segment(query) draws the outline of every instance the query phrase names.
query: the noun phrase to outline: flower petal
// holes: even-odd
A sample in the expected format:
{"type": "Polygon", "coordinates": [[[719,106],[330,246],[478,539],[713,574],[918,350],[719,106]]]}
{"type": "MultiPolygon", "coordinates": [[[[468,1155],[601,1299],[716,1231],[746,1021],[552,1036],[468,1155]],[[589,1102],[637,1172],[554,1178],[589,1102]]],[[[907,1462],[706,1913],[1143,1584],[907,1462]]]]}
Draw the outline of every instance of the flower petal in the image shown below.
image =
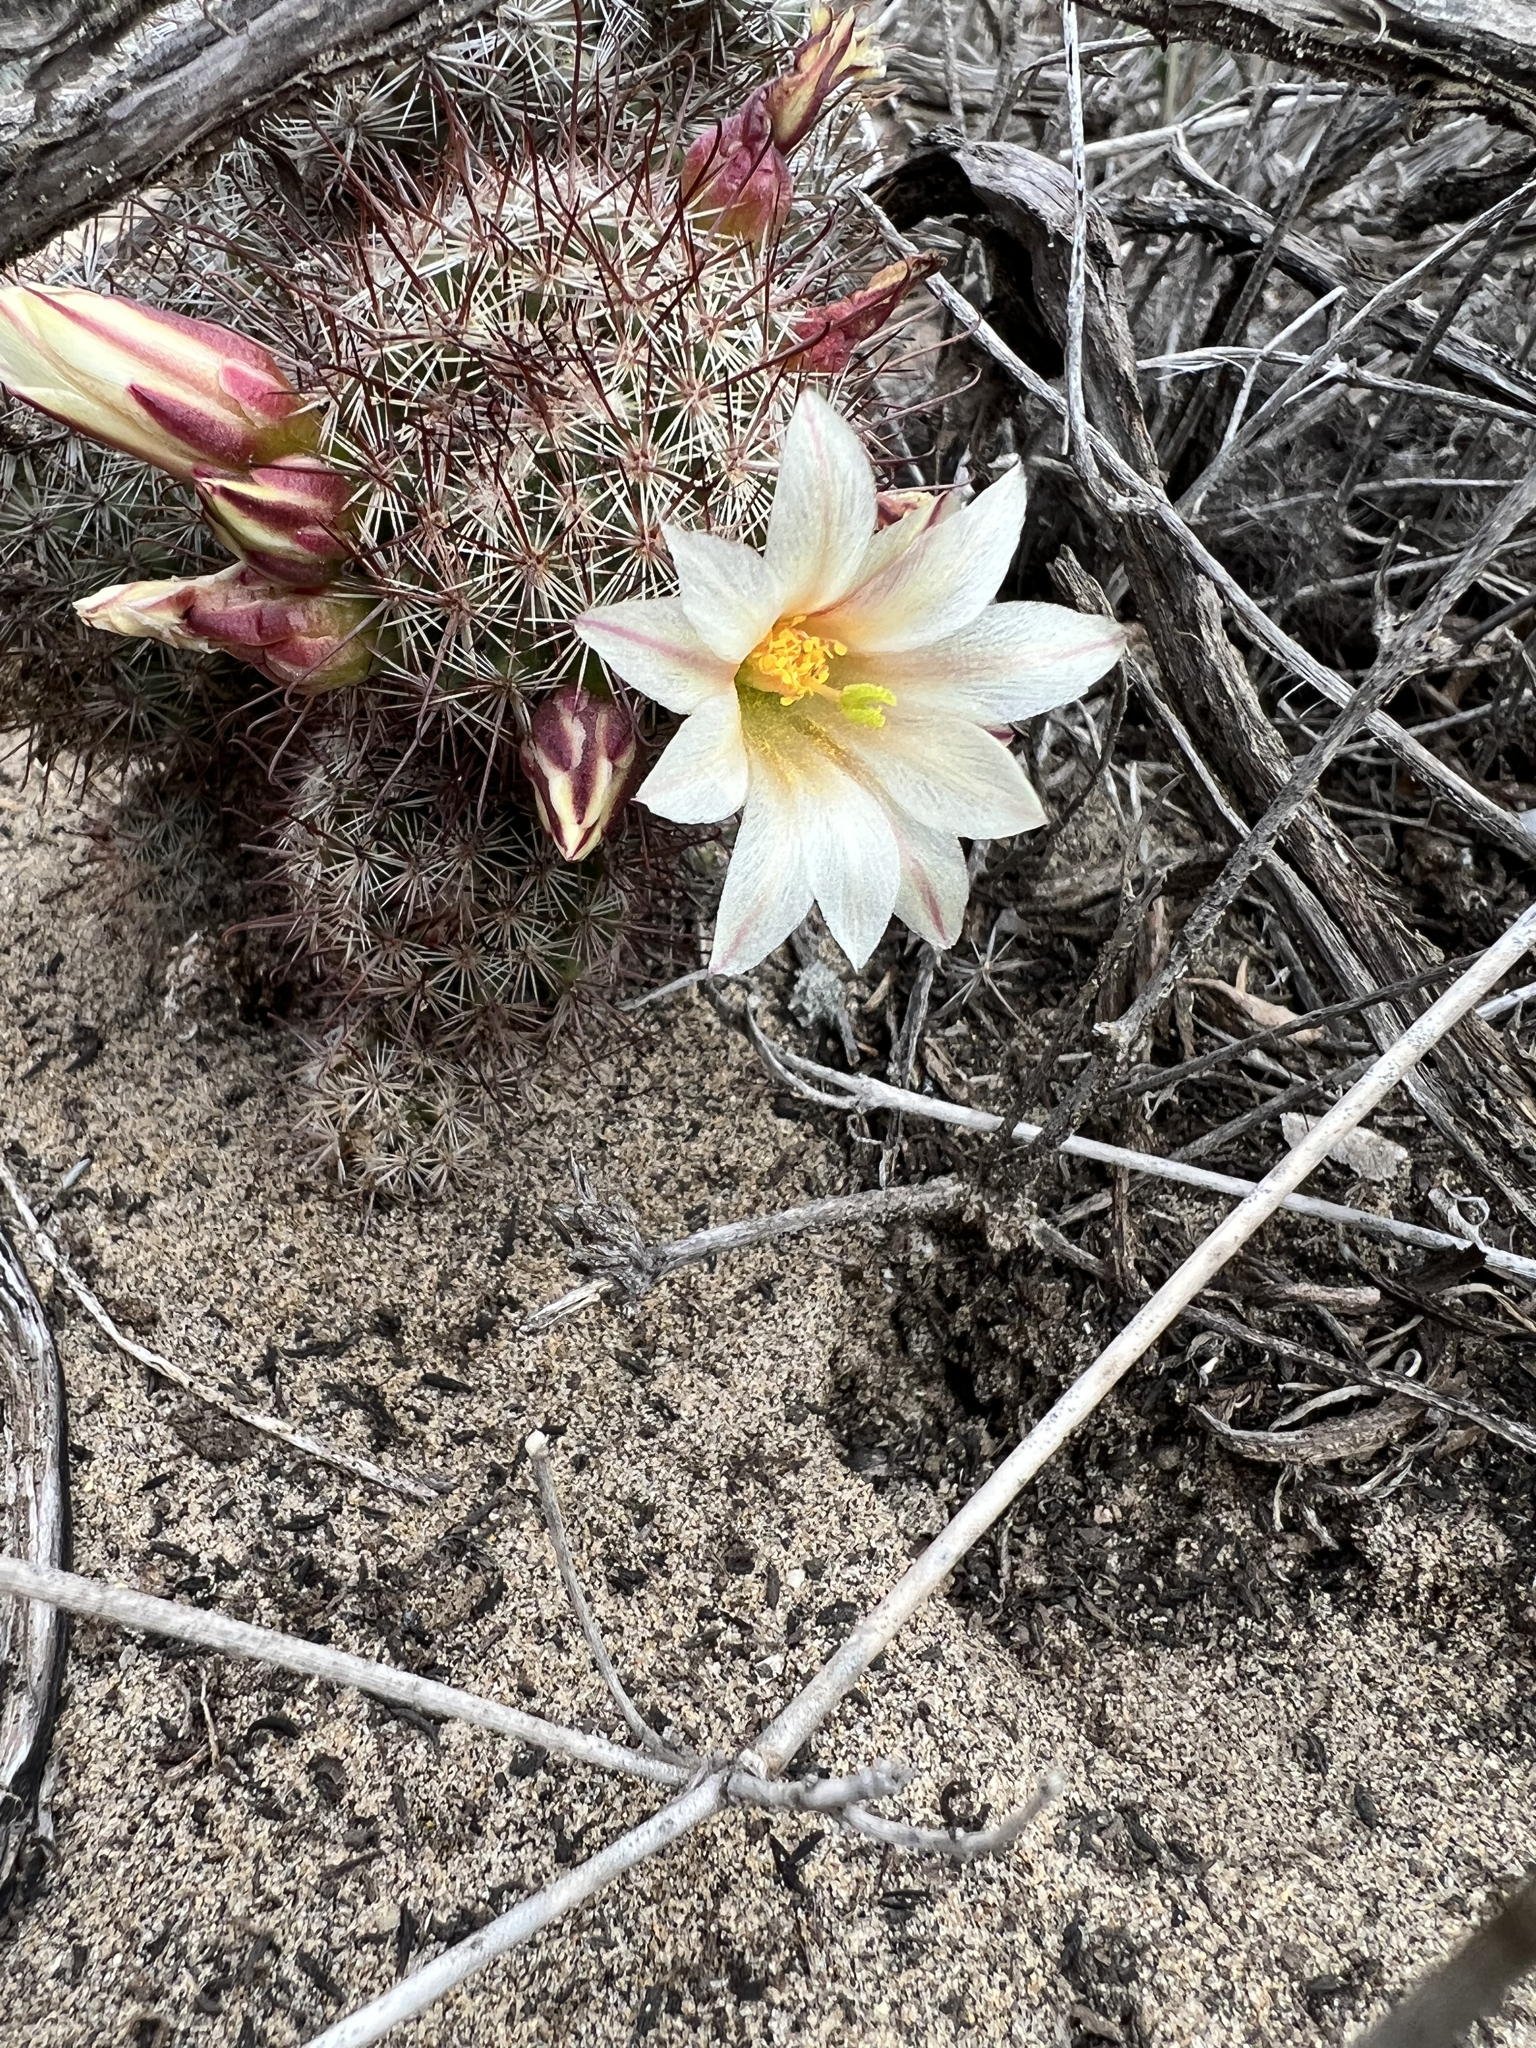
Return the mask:
{"type": "Polygon", "coordinates": [[[1022,602],[991,605],[972,624],[928,646],[863,657],[851,654],[838,664],[838,684],[869,683],[881,685],[914,708],[942,709],[982,724],[1003,724],[1030,717],[1078,698],[1119,660],[1127,638],[1125,629],[1108,617],[1043,603],[1022,602]]]}
{"type": "Polygon", "coordinates": [[[954,500],[936,493],[914,492],[909,495],[920,501],[887,526],[881,527],[867,543],[852,588],[861,587],[903,554],[932,527],[959,509],[954,500]]]}
{"type": "Polygon", "coordinates": [[[742,544],[668,525],[663,530],[678,576],[680,601],[687,618],[707,648],[735,670],[781,616],[780,582],[763,558],[742,544]]]}
{"type": "Polygon", "coordinates": [[[779,581],[782,612],[791,614],[813,612],[838,600],[852,587],[875,529],[875,483],[869,459],[854,429],[814,392],[806,392],[799,400],[783,441],[779,474],[769,521],[764,560],[779,581]]]}
{"type": "Polygon", "coordinates": [[[711,698],[733,688],[733,669],[707,647],[693,627],[678,598],[629,601],[592,609],[574,622],[574,630],[623,680],[670,711],[684,715],[694,712],[711,698]]]}
{"type": "Polygon", "coordinates": [[[969,625],[994,598],[1017,547],[1028,492],[1022,471],[1016,466],[959,511],[936,523],[881,570],[816,619],[817,632],[838,639],[860,654],[924,647],[969,625]]]}
{"type": "Polygon", "coordinates": [[[918,935],[936,947],[949,948],[960,935],[971,882],[963,850],[953,834],[933,831],[904,818],[897,829],[902,858],[901,884],[896,901],[896,914],[918,935]]]}
{"type": "Polygon", "coordinates": [[[834,938],[855,969],[862,968],[890,922],[901,881],[901,860],[891,820],[876,796],[858,781],[830,770],[816,783],[802,786],[796,808],[805,865],[815,896],[834,938]]]}
{"type": "Polygon", "coordinates": [[[739,705],[735,690],[711,698],[686,719],[636,793],[638,798],[659,815],[680,823],[711,823],[721,821],[742,807],[748,793],[748,758],[742,736],[739,705]]]}
{"type": "Polygon", "coordinates": [[[889,713],[882,730],[857,729],[844,720],[839,737],[857,758],[864,773],[884,792],[890,804],[931,829],[976,838],[1003,836],[1036,828],[1045,821],[1039,799],[1009,749],[985,730],[961,719],[898,706],[889,713]]]}
{"type": "Polygon", "coordinates": [[[790,786],[754,763],[751,792],[736,838],[717,915],[710,965],[714,973],[737,973],[754,966],[774,950],[805,917],[812,903],[812,888],[803,859],[798,814],[790,786]]]}

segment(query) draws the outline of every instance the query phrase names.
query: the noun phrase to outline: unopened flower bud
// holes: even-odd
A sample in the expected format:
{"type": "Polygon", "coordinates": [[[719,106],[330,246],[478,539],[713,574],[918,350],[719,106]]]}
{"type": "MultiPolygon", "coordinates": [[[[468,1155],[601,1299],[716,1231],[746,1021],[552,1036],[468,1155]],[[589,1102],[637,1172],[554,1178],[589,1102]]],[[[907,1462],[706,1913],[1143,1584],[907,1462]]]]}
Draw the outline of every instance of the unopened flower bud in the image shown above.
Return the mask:
{"type": "Polygon", "coordinates": [[[774,142],[786,156],[811,132],[836,88],[881,77],[884,62],[869,30],[860,27],[856,7],[836,12],[828,5],[816,5],[811,8],[807,35],[794,53],[789,71],[764,88],[766,108],[774,142]]]}
{"type": "Polygon", "coordinates": [[[868,33],[859,28],[856,8],[835,14],[829,6],[817,5],[811,11],[808,36],[794,52],[789,71],[754,91],[742,106],[696,139],[685,156],[681,188],[683,203],[700,222],[716,231],[757,245],[784,224],[792,196],[792,180],[787,158],[811,131],[837,86],[879,76],[884,67],[868,33]]]}
{"type": "Polygon", "coordinates": [[[539,818],[563,856],[572,863],[584,859],[601,841],[630,790],[639,745],[633,719],[624,706],[569,685],[543,701],[533,714],[529,735],[521,748],[520,761],[531,783],[539,818]]]}
{"type": "Polygon", "coordinates": [[[348,535],[354,486],[349,477],[315,456],[294,456],[256,467],[244,475],[230,476],[199,468],[192,479],[210,526],[227,546],[255,568],[278,580],[310,588],[322,586],[351,551],[348,535]]]}
{"type": "Polygon", "coordinates": [[[305,592],[273,582],[242,562],[209,576],[146,581],[112,586],[76,603],[75,609],[86,625],[125,636],[155,639],[176,648],[207,653],[222,652],[239,659],[282,686],[318,691],[361,681],[368,672],[372,654],[369,626],[373,608],[367,598],[328,591],[305,592]]]}
{"type": "Polygon", "coordinates": [[[685,156],[681,190],[686,209],[713,231],[757,245],[783,225],[792,197],[791,173],[773,137],[762,89],[757,90],[739,110],[698,137],[685,156]]]}
{"type": "Polygon", "coordinates": [[[227,328],[148,307],[124,296],[105,296],[87,290],[17,285],[0,290],[0,387],[83,434],[186,479],[200,463],[235,471],[315,448],[319,431],[317,414],[293,387],[268,350],[227,328]]]}
{"type": "Polygon", "coordinates": [[[856,346],[874,336],[889,320],[912,285],[941,267],[942,259],[932,252],[896,261],[873,274],[866,285],[834,303],[799,316],[793,330],[800,345],[789,361],[796,367],[826,374],[837,374],[846,369],[856,346]]]}

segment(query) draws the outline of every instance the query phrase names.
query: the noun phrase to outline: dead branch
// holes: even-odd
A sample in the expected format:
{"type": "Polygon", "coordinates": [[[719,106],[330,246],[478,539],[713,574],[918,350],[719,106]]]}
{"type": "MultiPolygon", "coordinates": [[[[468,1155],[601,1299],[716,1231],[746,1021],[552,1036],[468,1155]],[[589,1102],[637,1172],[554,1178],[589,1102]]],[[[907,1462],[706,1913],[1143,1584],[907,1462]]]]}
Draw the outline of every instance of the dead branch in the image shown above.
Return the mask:
{"type": "Polygon", "coordinates": [[[679,1761],[678,1756],[637,1709],[607,1650],[588,1600],[571,1551],[549,1457],[549,1440],[541,1430],[529,1434],[524,1445],[534,1476],[541,1507],[565,1593],[599,1673],[626,1725],[645,1750],[679,1761]]]}
{"type": "MultiPolygon", "coordinates": [[[[1232,256],[1252,256],[1260,246],[1270,246],[1275,268],[1320,298],[1339,291],[1348,313],[1365,306],[1372,295],[1373,279],[1315,238],[1291,227],[1282,232],[1265,210],[1199,168],[1198,190],[1180,197],[1121,192],[1106,196],[1102,207],[1107,218],[1123,234],[1173,236],[1196,233],[1232,256]]],[[[1434,342],[1430,358],[1456,385],[1527,412],[1536,412],[1536,381],[1487,343],[1453,324],[1434,342]]],[[[1417,353],[1432,333],[1435,319],[1418,301],[1372,309],[1369,323],[1402,349],[1417,353]]],[[[1186,152],[1175,152],[1175,164],[1182,170],[1195,161],[1186,152]]]]}
{"type": "Polygon", "coordinates": [[[0,1593],[89,1619],[103,1620],[343,1686],[432,1717],[467,1722],[549,1753],[666,1787],[686,1781],[687,1773],[674,1763],[406,1671],[222,1614],[58,1570],[48,1570],[15,1556],[0,1556],[0,1593]]]}
{"type": "Polygon", "coordinates": [[[1371,1388],[1471,1425],[1530,1456],[1536,1456],[1536,1432],[1511,1418],[1491,1414],[1477,1405],[1401,1374],[1386,1373],[1368,1361],[1333,1358],[1313,1348],[1253,1327],[1220,1312],[1192,1308],[1188,1320],[1208,1330],[1340,1381],[1371,1388]]]}
{"type": "Polygon", "coordinates": [[[490,0],[217,0],[31,0],[0,21],[0,263],[15,260],[230,130],[248,115],[280,98],[346,69],[423,49],[492,8],[490,0]]]}
{"type": "MultiPolygon", "coordinates": [[[[38,1565],[61,1569],[68,1559],[68,1517],[64,1387],[54,1344],[38,1298],[4,1231],[0,1229],[0,1546],[38,1565]]],[[[0,1602],[0,1901],[8,1895],[29,1837],[46,1762],[64,1664],[67,1632],[64,1616],[55,1609],[0,1602]]]]}
{"type": "MultiPolygon", "coordinates": [[[[1005,1119],[936,1097],[894,1087],[871,1077],[840,1072],[773,1045],[755,1030],[753,1039],[766,1063],[788,1084],[813,1099],[838,1107],[862,1107],[897,1112],[987,1134],[1005,1129],[1005,1119]]],[[[1536,1282],[1536,1259],[1401,1219],[1295,1193],[1279,1204],[1283,1210],[1425,1249],[1471,1251],[1491,1267],[1531,1284],[1536,1282]]],[[[1258,1184],[1241,1177],[1073,1134],[1059,1141],[1055,1149],[1071,1156],[1224,1195],[1246,1197],[1258,1184]]],[[[1009,1138],[1025,1145],[1040,1141],[1043,1126],[1020,1119],[1007,1126],[1009,1138]]]]}
{"type": "Polygon", "coordinates": [[[660,1280],[690,1264],[786,1237],[953,1211],[966,1199],[963,1182],[943,1177],[919,1186],[859,1191],[704,1229],[661,1245],[646,1245],[633,1212],[614,1198],[599,1202],[578,1168],[578,1203],[560,1215],[564,1229],[577,1251],[572,1263],[591,1268],[593,1277],[524,1318],[523,1332],[536,1333],[606,1297],[635,1301],[660,1280]]]}
{"type": "MultiPolygon", "coordinates": [[[[1172,511],[1141,404],[1136,361],[1112,235],[1101,214],[1089,209],[1089,298],[1085,320],[1085,374],[1099,420],[1094,449],[1106,473],[1129,488],[1117,527],[1127,575],[1164,680],[1200,752],[1241,803],[1267,815],[1307,889],[1292,900],[1329,968],[1351,994],[1392,982],[1433,964],[1435,956],[1388,888],[1318,802],[1302,794],[1320,769],[1316,750],[1306,774],[1299,773],[1224,628],[1209,555],[1172,511]],[[1119,458],[1119,476],[1099,451],[1100,441],[1119,458]]],[[[1067,332],[1075,211],[1071,175],[1046,158],[1013,146],[997,144],[923,153],[884,182],[897,227],[937,210],[965,212],[1013,276],[1025,313],[1061,346],[1067,332]]],[[[1409,1085],[1420,1107],[1527,1224],[1536,1224],[1536,1103],[1496,1035],[1471,1018],[1441,1049],[1437,1071],[1416,1074],[1409,1085]]],[[[1330,673],[1328,696],[1346,707],[1350,725],[1375,725],[1388,691],[1407,674],[1415,648],[1405,635],[1358,690],[1330,673]]],[[[1402,1009],[1384,1005],[1365,1014],[1378,1045],[1390,1044],[1403,1025],[1402,1009]]],[[[1045,392],[1058,416],[1065,404],[1046,384],[1025,370],[1031,396],[1045,392]]],[[[1534,844],[1522,830],[1527,860],[1534,844]]]]}
{"type": "Polygon", "coordinates": [[[1352,0],[1113,0],[1112,17],[1149,29],[1163,42],[1203,42],[1268,56],[1336,80],[1342,75],[1374,83],[1393,93],[1427,102],[1442,113],[1454,109],[1477,111],[1507,126],[1536,134],[1536,9],[1529,0],[1392,0],[1390,7],[1355,5],[1352,0]]]}
{"type": "MultiPolygon", "coordinates": [[[[191,1605],[0,1553],[0,1594],[10,1594],[18,1604],[115,1624],[347,1688],[436,1719],[461,1722],[612,1774],[673,1789],[684,1788],[715,1769],[721,1773],[728,1798],[770,1812],[816,1812],[842,1821],[845,1809],[856,1809],[849,1824],[860,1832],[868,1803],[895,1798],[914,1777],[909,1768],[888,1760],[842,1776],[809,1775],[792,1781],[768,1780],[738,1767],[735,1758],[713,1758],[634,1749],[411,1672],[191,1605]]],[[[950,1830],[911,1830],[927,1851],[948,1842],[960,1861],[975,1857],[981,1837],[950,1830]]],[[[1050,1793],[1050,1780],[1032,1799],[1033,1812],[1050,1793]]]]}

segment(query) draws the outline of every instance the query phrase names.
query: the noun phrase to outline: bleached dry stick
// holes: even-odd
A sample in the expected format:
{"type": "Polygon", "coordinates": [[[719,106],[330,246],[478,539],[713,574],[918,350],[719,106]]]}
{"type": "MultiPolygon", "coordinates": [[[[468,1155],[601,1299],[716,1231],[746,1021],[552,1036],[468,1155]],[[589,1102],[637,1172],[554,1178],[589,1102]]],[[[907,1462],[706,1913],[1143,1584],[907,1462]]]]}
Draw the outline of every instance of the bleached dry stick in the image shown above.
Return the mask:
{"type": "Polygon", "coordinates": [[[440,1953],[377,1998],[313,2038],[307,2048],[366,2048],[427,2009],[488,1963],[528,1942],[539,1932],[722,1810],[726,1774],[716,1771],[563,1876],[521,1902],[468,1938],[440,1953]]]}
{"type": "MultiPolygon", "coordinates": [[[[1427,1009],[1186,1259],[967,1502],[739,1761],[744,1769],[760,1778],[778,1775],[922,1606],[939,1590],[967,1552],[1007,1510],[1021,1490],[1224,1266],[1280,1207],[1339,1139],[1357,1127],[1428,1051],[1478,1002],[1536,941],[1536,912],[1533,905],[1427,1009]]],[[[723,1773],[718,1772],[595,1856],[311,2042],[309,2048],[364,2048],[426,2010],[446,1992],[717,1813],[725,1797],[723,1773]]]]}
{"type": "MultiPolygon", "coordinates": [[[[815,1099],[849,1107],[889,1109],[980,1133],[996,1133],[1004,1127],[1002,1117],[821,1065],[773,1045],[753,1029],[761,1053],[791,1083],[800,1077],[839,1091],[835,1097],[807,1090],[815,1099]]],[[[1283,1210],[1432,1250],[1473,1251],[1491,1268],[1536,1285],[1536,1260],[1439,1230],[1315,1197],[1292,1193],[1276,1205],[1283,1210]]],[[[1179,1160],[1139,1152],[1097,1140],[1076,1136],[1065,1139],[1056,1149],[1068,1155],[1186,1185],[1205,1192],[1246,1197],[1262,1184],[1179,1160]]],[[[1034,1143],[1043,1127],[1022,1119],[1011,1126],[1009,1136],[1018,1143],[1034,1143]]]]}
{"type": "Polygon", "coordinates": [[[542,1431],[533,1431],[526,1439],[525,1446],[564,1591],[599,1673],[624,1722],[645,1750],[680,1761],[679,1757],[647,1721],[632,1700],[610,1656],[580,1578],[571,1549],[550,1464],[549,1441],[542,1431]]]}
{"type": "Polygon", "coordinates": [[[19,1558],[0,1557],[0,1596],[36,1599],[83,1618],[102,1620],[352,1688],[374,1697],[434,1717],[467,1722],[552,1754],[668,1787],[686,1784],[692,1769],[376,1661],[204,1609],[66,1572],[39,1567],[19,1558]]]}
{"type": "Polygon", "coordinates": [[[972,1832],[915,1828],[866,1811],[870,1803],[894,1799],[913,1779],[910,1768],[888,1760],[842,1776],[811,1776],[791,1781],[757,1779],[725,1759],[639,1751],[387,1664],[200,1608],[0,1553],[0,1596],[34,1601],[84,1619],[100,1620],[347,1687],[435,1718],[461,1721],[586,1765],[671,1789],[686,1789],[714,1768],[723,1771],[729,1799],[773,1812],[817,1812],[884,1843],[968,1861],[989,1852],[1055,1793],[1049,1778],[1017,1813],[986,1830],[972,1832]]]}
{"type": "Polygon", "coordinates": [[[918,1215],[936,1215],[952,1211],[965,1200],[965,1184],[957,1177],[941,1177],[920,1185],[860,1191],[822,1199],[785,1210],[702,1229],[678,1240],[641,1248],[621,1268],[597,1274],[524,1318],[523,1333],[532,1335],[612,1294],[637,1297],[658,1280],[692,1263],[781,1238],[875,1222],[883,1224],[918,1215]]]}
{"type": "Polygon", "coordinates": [[[123,1332],[75,1269],[30,1206],[18,1181],[0,1158],[0,1183],[39,1261],[58,1277],[113,1346],[191,1395],[301,1455],[409,1499],[431,1503],[450,1490],[447,1482],[391,1471],[366,1458],[313,1437],[270,1414],[246,1406],[173,1361],[140,1344],[123,1332]]]}

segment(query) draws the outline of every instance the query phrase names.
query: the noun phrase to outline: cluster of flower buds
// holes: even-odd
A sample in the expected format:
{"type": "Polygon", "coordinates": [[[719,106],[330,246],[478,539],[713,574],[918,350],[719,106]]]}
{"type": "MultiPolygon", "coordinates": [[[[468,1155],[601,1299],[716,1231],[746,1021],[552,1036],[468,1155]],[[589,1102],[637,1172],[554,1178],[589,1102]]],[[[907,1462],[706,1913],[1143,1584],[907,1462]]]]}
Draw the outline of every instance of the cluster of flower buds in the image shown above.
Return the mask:
{"type": "Polygon", "coordinates": [[[638,751],[638,735],[629,711],[613,699],[594,696],[577,685],[569,685],[545,700],[536,708],[520,757],[543,826],[567,861],[581,861],[599,844],[633,784],[638,751]]]}
{"type": "Polygon", "coordinates": [[[284,686],[313,690],[361,680],[369,666],[368,602],[330,587],[350,555],[353,484],[318,454],[319,412],[291,383],[271,352],[232,330],[88,290],[17,286],[0,290],[0,387],[71,428],[192,484],[214,534],[240,559],[216,575],[114,586],[76,605],[81,618],[100,629],[202,651],[229,653],[284,686]]]}
{"type": "Polygon", "coordinates": [[[755,90],[738,110],[697,137],[685,156],[681,186],[683,201],[695,218],[715,231],[755,244],[777,232],[786,218],[794,188],[787,158],[812,131],[837,89],[881,76],[884,65],[868,31],[859,26],[857,8],[812,7],[806,37],[793,53],[788,71],[755,90]]]}

